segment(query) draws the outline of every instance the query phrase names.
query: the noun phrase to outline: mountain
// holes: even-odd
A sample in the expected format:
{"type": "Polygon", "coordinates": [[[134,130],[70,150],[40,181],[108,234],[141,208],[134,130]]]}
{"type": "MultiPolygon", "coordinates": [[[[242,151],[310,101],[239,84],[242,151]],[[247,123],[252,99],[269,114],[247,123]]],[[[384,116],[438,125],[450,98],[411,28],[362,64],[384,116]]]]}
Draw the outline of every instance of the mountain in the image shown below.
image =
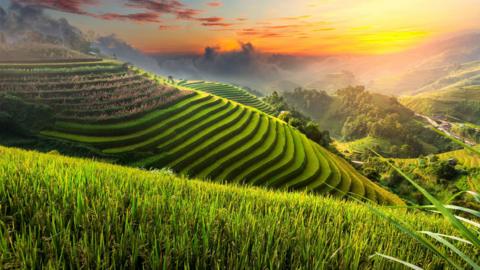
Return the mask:
{"type": "MultiPolygon", "coordinates": [[[[412,94],[426,91],[431,84],[467,66],[480,60],[480,32],[464,32],[453,35],[432,41],[426,44],[402,53],[394,57],[401,57],[408,60],[398,72],[394,72],[387,76],[378,76],[370,86],[376,90],[385,93],[389,93],[397,95],[412,94]]],[[[390,58],[387,62],[395,60],[390,58]]]]}
{"type": "Polygon", "coordinates": [[[409,96],[405,96],[400,99],[402,104],[419,113],[426,115],[437,117],[444,117],[451,118],[455,121],[471,122],[476,124],[480,124],[480,60],[459,65],[445,76],[417,90],[418,94],[409,96]]]}

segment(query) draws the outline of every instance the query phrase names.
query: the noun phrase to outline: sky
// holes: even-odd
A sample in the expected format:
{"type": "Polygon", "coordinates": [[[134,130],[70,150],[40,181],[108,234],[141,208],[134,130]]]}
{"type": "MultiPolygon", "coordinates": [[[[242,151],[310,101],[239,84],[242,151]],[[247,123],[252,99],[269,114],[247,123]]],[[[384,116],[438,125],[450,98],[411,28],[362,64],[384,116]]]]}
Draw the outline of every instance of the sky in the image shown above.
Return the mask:
{"type": "MultiPolygon", "coordinates": [[[[225,0],[40,0],[10,0],[21,4],[43,7],[52,17],[59,18],[64,17],[72,24],[87,32],[92,31],[99,35],[107,35],[114,34],[143,52],[176,53],[199,53],[207,46],[213,46],[225,51],[237,49],[240,43],[251,42],[258,50],[273,53],[301,55],[361,55],[386,54],[404,51],[432,39],[453,33],[480,29],[480,0],[322,0],[243,0],[239,1],[225,0]]],[[[9,0],[0,0],[0,5],[5,7],[9,5],[9,0]]]]}

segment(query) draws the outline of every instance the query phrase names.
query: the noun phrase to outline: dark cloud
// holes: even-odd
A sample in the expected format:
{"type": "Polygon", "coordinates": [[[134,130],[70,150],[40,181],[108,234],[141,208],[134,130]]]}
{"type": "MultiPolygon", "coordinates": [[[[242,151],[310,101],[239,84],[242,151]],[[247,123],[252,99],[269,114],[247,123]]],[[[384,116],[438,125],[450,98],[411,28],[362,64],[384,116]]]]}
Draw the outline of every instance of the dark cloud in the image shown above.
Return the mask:
{"type": "Polygon", "coordinates": [[[195,16],[202,12],[199,10],[189,8],[185,5],[179,1],[175,0],[128,0],[126,6],[138,8],[143,8],[156,13],[160,15],[163,14],[171,14],[175,16],[180,19],[194,19],[195,16]]]}
{"type": "Polygon", "coordinates": [[[224,18],[218,17],[207,17],[203,18],[199,18],[196,20],[203,22],[210,22],[208,23],[220,22],[224,20],[224,18]]]}
{"type": "Polygon", "coordinates": [[[274,56],[269,55],[258,52],[251,43],[240,43],[240,49],[223,53],[219,47],[206,47],[202,55],[181,55],[177,56],[167,55],[159,55],[155,56],[159,62],[160,68],[164,74],[167,74],[182,78],[193,79],[213,80],[230,82],[247,86],[254,87],[265,84],[273,79],[279,78],[285,71],[274,62],[274,56]]]}
{"type": "Polygon", "coordinates": [[[90,43],[83,33],[75,27],[69,24],[67,20],[63,19],[56,20],[49,17],[43,13],[42,8],[35,6],[26,6],[14,2],[7,11],[0,8],[0,31],[3,35],[7,43],[11,45],[15,44],[41,43],[61,45],[68,48],[85,52],[90,47],[90,43]]]}
{"type": "MultiPolygon", "coordinates": [[[[161,19],[162,15],[171,15],[178,19],[183,20],[197,21],[202,25],[208,27],[226,27],[233,26],[235,23],[225,22],[223,17],[198,17],[204,11],[190,8],[178,0],[127,0],[123,4],[127,7],[146,10],[144,12],[124,14],[116,13],[110,13],[100,14],[89,12],[86,7],[99,4],[101,0],[87,0],[83,1],[75,0],[12,0],[18,3],[32,7],[50,9],[64,12],[89,16],[100,19],[107,20],[127,20],[142,23],[161,23],[161,19]]],[[[209,3],[209,6],[219,6],[222,2],[214,1],[209,3]]],[[[162,24],[159,28],[163,30],[169,28],[162,24]]]]}
{"type": "Polygon", "coordinates": [[[97,39],[94,46],[99,49],[102,54],[109,56],[114,56],[125,62],[129,62],[150,71],[155,72],[159,72],[159,67],[155,60],[144,54],[116,36],[114,35],[110,35],[108,36],[104,36],[97,39]]]}
{"type": "Polygon", "coordinates": [[[205,17],[203,18],[196,18],[196,20],[202,22],[201,25],[209,27],[223,27],[225,28],[228,27],[236,25],[233,23],[224,22],[225,19],[221,17],[205,17]]]}
{"type": "Polygon", "coordinates": [[[44,8],[65,12],[84,15],[93,15],[85,10],[85,6],[92,5],[97,5],[99,0],[81,0],[83,1],[77,0],[13,0],[13,4],[14,3],[44,8]]]}
{"type": "Polygon", "coordinates": [[[126,14],[126,15],[114,13],[108,13],[100,15],[98,17],[105,20],[129,20],[137,22],[160,22],[158,14],[149,12],[144,12],[146,13],[142,13],[126,14]]]}

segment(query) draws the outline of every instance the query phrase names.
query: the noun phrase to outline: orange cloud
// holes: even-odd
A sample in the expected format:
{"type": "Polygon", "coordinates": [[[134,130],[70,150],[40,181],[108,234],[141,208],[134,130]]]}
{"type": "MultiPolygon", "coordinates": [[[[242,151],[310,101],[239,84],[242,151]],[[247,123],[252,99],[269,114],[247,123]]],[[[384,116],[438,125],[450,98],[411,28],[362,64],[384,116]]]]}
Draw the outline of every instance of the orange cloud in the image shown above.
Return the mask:
{"type": "Polygon", "coordinates": [[[207,5],[211,7],[219,7],[223,5],[223,3],[219,1],[210,1],[212,2],[208,2],[207,5]]]}

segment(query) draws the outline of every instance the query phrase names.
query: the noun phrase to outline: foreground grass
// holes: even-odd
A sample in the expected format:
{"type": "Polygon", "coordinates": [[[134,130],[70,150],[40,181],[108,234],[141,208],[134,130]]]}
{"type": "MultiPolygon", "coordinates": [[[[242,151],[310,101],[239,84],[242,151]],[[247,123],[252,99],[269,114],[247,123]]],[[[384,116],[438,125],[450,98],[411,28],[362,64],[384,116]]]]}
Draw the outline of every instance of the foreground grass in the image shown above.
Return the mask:
{"type": "MultiPolygon", "coordinates": [[[[0,147],[0,268],[139,268],[196,268],[277,269],[281,268],[338,269],[394,269],[400,266],[381,258],[368,258],[376,252],[402,258],[427,269],[442,268],[445,262],[429,253],[426,249],[360,204],[299,193],[274,192],[260,189],[221,185],[179,178],[165,172],[149,172],[95,162],[0,147]]],[[[384,208],[384,210],[411,224],[414,228],[452,234],[447,222],[434,216],[384,208]]]]}

